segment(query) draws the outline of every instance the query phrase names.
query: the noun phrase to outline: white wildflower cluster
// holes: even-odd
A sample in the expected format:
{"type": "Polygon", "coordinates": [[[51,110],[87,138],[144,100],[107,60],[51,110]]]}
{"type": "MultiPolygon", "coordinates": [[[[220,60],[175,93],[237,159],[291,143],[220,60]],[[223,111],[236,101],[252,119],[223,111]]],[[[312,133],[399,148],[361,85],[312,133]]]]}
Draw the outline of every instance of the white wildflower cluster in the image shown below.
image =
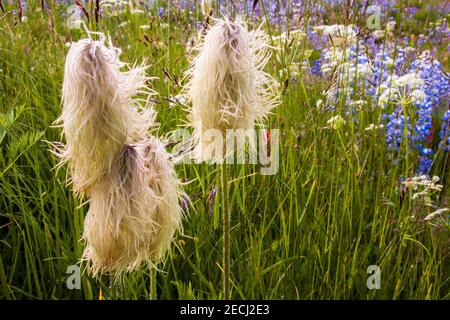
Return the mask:
{"type": "MultiPolygon", "coordinates": [[[[340,67],[339,73],[344,81],[348,82],[352,82],[355,77],[361,78],[365,78],[372,73],[372,69],[367,59],[359,59],[358,64],[357,65],[352,57],[356,55],[355,48],[357,43],[356,40],[357,28],[353,25],[332,25],[330,26],[319,26],[314,28],[314,30],[332,39],[332,47],[324,49],[323,58],[323,62],[321,68],[322,73],[326,75],[333,71],[336,67],[340,67]],[[344,43],[344,47],[339,46],[344,43]]],[[[359,48],[359,58],[363,57],[365,58],[364,46],[362,42],[359,48]]]]}
{"type": "MultiPolygon", "coordinates": [[[[443,185],[436,183],[441,179],[437,176],[433,176],[431,179],[426,175],[419,175],[421,176],[417,176],[410,178],[409,178],[402,183],[405,186],[415,191],[420,190],[425,191],[429,192],[428,193],[437,191],[438,192],[442,191],[443,185]]],[[[413,196],[413,198],[417,198],[419,196],[413,196]]]]}
{"type": "Polygon", "coordinates": [[[404,186],[414,191],[412,198],[412,200],[417,200],[421,199],[427,205],[432,205],[431,195],[442,190],[443,186],[436,183],[439,181],[439,177],[435,176],[431,179],[426,175],[416,176],[417,177],[410,178],[403,182],[404,186]]]}
{"type": "Polygon", "coordinates": [[[390,101],[404,104],[412,102],[419,102],[423,101],[426,97],[424,90],[423,92],[424,82],[417,74],[412,72],[399,77],[397,75],[393,75],[389,76],[387,80],[382,83],[378,89],[379,96],[378,103],[378,107],[385,108],[390,101]]]}
{"type": "Polygon", "coordinates": [[[416,89],[412,91],[410,95],[410,98],[413,103],[419,103],[423,101],[426,97],[426,96],[425,92],[421,89],[416,89]]]}
{"type": "Polygon", "coordinates": [[[356,37],[357,33],[356,29],[354,25],[321,25],[313,28],[313,31],[328,37],[333,45],[347,45],[356,42],[356,37]]]}
{"type": "Polygon", "coordinates": [[[119,6],[127,6],[129,4],[128,1],[124,0],[103,0],[100,2],[102,7],[106,7],[119,6]]]}
{"type": "Polygon", "coordinates": [[[377,29],[372,32],[372,36],[376,39],[383,39],[385,36],[385,30],[379,29],[377,29]]]}
{"type": "Polygon", "coordinates": [[[365,100],[354,100],[356,101],[351,101],[349,102],[349,106],[354,108],[355,110],[359,111],[363,110],[366,105],[367,105],[367,101],[365,100]]]}
{"type": "Polygon", "coordinates": [[[425,50],[419,55],[419,59],[421,60],[428,61],[432,59],[433,57],[432,52],[431,54],[430,50],[425,50]]]}
{"type": "Polygon", "coordinates": [[[279,74],[281,78],[287,77],[285,76],[288,75],[290,76],[288,77],[294,79],[298,77],[301,72],[301,71],[308,70],[309,66],[308,61],[305,60],[300,63],[298,62],[294,62],[290,63],[287,67],[279,70],[279,74]]]}
{"type": "Polygon", "coordinates": [[[389,33],[393,33],[395,29],[396,23],[395,21],[391,21],[387,23],[387,30],[389,33]]]}
{"type": "Polygon", "coordinates": [[[321,66],[321,70],[324,75],[329,75],[337,66],[341,64],[344,59],[344,51],[339,48],[333,48],[331,49],[326,49],[323,53],[324,61],[321,66]]]}
{"type": "Polygon", "coordinates": [[[349,47],[344,50],[337,47],[334,47],[330,49],[325,49],[324,54],[324,62],[321,67],[321,70],[324,75],[330,74],[338,66],[343,81],[348,82],[352,82],[357,77],[360,79],[365,79],[372,74],[372,69],[369,62],[360,62],[356,65],[354,61],[351,61],[349,57],[352,55],[352,51],[349,47]]]}
{"type": "Polygon", "coordinates": [[[412,89],[419,88],[424,85],[424,81],[420,78],[414,73],[409,73],[395,79],[394,86],[399,87],[404,87],[408,86],[412,89]]]}
{"type": "Polygon", "coordinates": [[[323,101],[324,100],[320,99],[316,101],[316,106],[319,110],[323,105],[323,101]]]}
{"type": "Polygon", "coordinates": [[[450,212],[450,208],[440,208],[427,215],[424,219],[426,221],[428,221],[436,218],[442,215],[442,214],[450,212]]]}
{"type": "Polygon", "coordinates": [[[125,12],[128,5],[129,5],[128,1],[122,0],[102,0],[100,3],[102,9],[110,15],[113,16],[117,16],[120,14],[125,12]]]}
{"type": "Polygon", "coordinates": [[[433,176],[430,180],[429,176],[423,175],[409,178],[401,184],[413,191],[412,200],[416,202],[419,202],[425,206],[434,208],[435,210],[427,215],[423,220],[426,221],[432,220],[440,216],[445,213],[450,212],[450,208],[440,208],[434,205],[432,199],[433,195],[439,194],[443,190],[443,185],[439,184],[438,183],[440,179],[438,176],[433,176]]]}
{"type": "Polygon", "coordinates": [[[345,121],[342,116],[338,115],[336,115],[328,120],[327,123],[330,126],[327,128],[335,129],[333,130],[338,130],[345,122],[345,121]]]}
{"type": "Polygon", "coordinates": [[[382,124],[376,125],[372,123],[366,128],[365,127],[365,131],[372,131],[379,130],[384,128],[384,125],[382,124]]]}
{"type": "Polygon", "coordinates": [[[306,39],[306,33],[300,29],[295,29],[293,30],[289,30],[284,32],[277,36],[272,37],[272,39],[274,43],[277,47],[283,48],[287,42],[289,45],[292,41],[295,44],[302,42],[306,39]]]}
{"type": "Polygon", "coordinates": [[[343,48],[336,46],[324,50],[323,55],[323,63],[321,66],[321,70],[322,74],[330,79],[333,84],[327,93],[326,92],[328,103],[332,103],[336,98],[345,94],[348,95],[353,92],[353,86],[356,82],[358,88],[365,88],[367,80],[371,78],[373,74],[373,69],[370,61],[365,54],[363,45],[359,47],[358,60],[354,57],[356,56],[355,46],[343,48]]]}
{"type": "Polygon", "coordinates": [[[140,9],[132,9],[131,12],[133,14],[144,14],[145,12],[144,10],[140,9]]]}

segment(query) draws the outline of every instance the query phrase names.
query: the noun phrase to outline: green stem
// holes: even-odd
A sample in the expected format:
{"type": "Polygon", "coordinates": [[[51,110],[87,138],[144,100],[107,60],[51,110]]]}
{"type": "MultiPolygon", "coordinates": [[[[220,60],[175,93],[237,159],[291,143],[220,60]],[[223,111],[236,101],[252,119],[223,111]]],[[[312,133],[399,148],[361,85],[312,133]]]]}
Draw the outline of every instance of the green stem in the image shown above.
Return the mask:
{"type": "MultiPolygon", "coordinates": [[[[4,270],[2,258],[0,255],[0,282],[2,286],[3,292],[4,295],[7,300],[11,300],[12,299],[9,291],[9,285],[7,279],[6,274],[4,270]]],[[[1,0],[0,2],[1,4],[1,0]]]]}
{"type": "Polygon", "coordinates": [[[155,267],[152,267],[150,270],[150,297],[149,295],[150,300],[157,300],[156,287],[157,271],[155,267]]]}
{"type": "Polygon", "coordinates": [[[223,163],[221,167],[221,184],[222,198],[223,232],[223,269],[224,273],[223,280],[223,300],[230,300],[230,214],[228,206],[227,177],[227,170],[226,163],[223,163]]]}
{"type": "Polygon", "coordinates": [[[116,285],[115,280],[113,275],[110,275],[110,300],[117,300],[117,296],[116,285]]]}

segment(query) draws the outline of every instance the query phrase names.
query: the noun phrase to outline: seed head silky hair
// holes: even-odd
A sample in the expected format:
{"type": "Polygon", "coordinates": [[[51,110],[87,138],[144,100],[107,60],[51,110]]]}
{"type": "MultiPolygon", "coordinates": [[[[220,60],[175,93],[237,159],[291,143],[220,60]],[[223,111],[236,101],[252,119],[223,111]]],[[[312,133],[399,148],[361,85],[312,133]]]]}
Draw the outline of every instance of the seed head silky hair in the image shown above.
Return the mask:
{"type": "Polygon", "coordinates": [[[212,142],[201,134],[210,129],[217,129],[224,133],[229,129],[250,129],[254,127],[255,123],[263,121],[278,102],[277,92],[278,84],[264,69],[268,62],[270,55],[267,35],[260,29],[248,31],[246,25],[240,20],[232,21],[227,18],[216,20],[215,25],[209,29],[203,41],[197,48],[199,52],[192,62],[191,67],[187,74],[189,81],[187,85],[188,94],[192,102],[189,119],[195,130],[194,137],[197,143],[195,156],[202,158],[202,147],[212,142]]]}
{"type": "Polygon", "coordinates": [[[125,71],[120,70],[124,64],[119,61],[117,49],[105,46],[103,41],[83,39],[71,46],[66,60],[63,88],[63,110],[60,119],[67,144],[59,146],[60,165],[68,163],[71,184],[75,193],[89,197],[89,208],[85,221],[83,238],[87,244],[82,257],[88,262],[91,272],[95,275],[106,272],[116,275],[133,270],[143,264],[153,266],[162,259],[177,230],[181,227],[182,213],[179,200],[182,194],[179,181],[162,144],[155,137],[149,136],[150,128],[155,126],[155,113],[152,108],[140,110],[142,101],[136,98],[137,94],[151,94],[145,83],[147,79],[144,66],[138,66],[125,71]]]}
{"type": "Polygon", "coordinates": [[[153,266],[162,259],[172,240],[175,232],[180,228],[182,215],[179,203],[180,185],[163,145],[155,138],[150,138],[136,145],[125,145],[118,160],[114,165],[109,175],[102,180],[93,190],[89,201],[90,207],[85,221],[84,238],[87,244],[83,257],[90,262],[91,271],[95,275],[99,272],[111,272],[117,274],[135,269],[143,263],[153,266]]]}
{"type": "Polygon", "coordinates": [[[120,52],[115,48],[105,46],[104,40],[96,41],[89,39],[83,39],[71,45],[66,59],[62,95],[63,108],[61,117],[57,121],[62,123],[63,131],[66,141],[66,145],[59,149],[60,165],[68,163],[70,175],[70,182],[75,193],[82,195],[88,194],[91,186],[103,175],[111,170],[114,161],[117,157],[125,143],[131,143],[143,136],[148,127],[147,123],[154,121],[154,113],[151,109],[144,112],[137,112],[139,101],[134,98],[137,94],[147,92],[145,69],[142,65],[126,71],[120,71],[124,64],[119,61],[118,56],[120,52]]]}

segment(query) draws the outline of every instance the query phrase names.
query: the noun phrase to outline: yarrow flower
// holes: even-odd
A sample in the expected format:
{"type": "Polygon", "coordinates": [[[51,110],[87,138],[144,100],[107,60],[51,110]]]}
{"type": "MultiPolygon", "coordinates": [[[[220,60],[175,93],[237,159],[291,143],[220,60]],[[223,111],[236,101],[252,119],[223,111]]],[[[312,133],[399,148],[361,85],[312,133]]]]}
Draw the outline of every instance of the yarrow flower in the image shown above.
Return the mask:
{"type": "Polygon", "coordinates": [[[328,120],[327,123],[329,126],[331,128],[335,130],[339,129],[345,122],[345,121],[342,116],[338,115],[336,115],[328,120]]]}
{"type": "Polygon", "coordinates": [[[365,127],[365,131],[372,131],[382,129],[384,128],[384,125],[382,124],[376,125],[372,123],[373,124],[370,124],[366,129],[365,127]]]}
{"type": "Polygon", "coordinates": [[[450,211],[450,208],[439,208],[435,203],[435,198],[439,195],[443,188],[443,185],[438,183],[440,179],[437,175],[431,178],[427,175],[420,175],[404,180],[402,183],[402,190],[406,191],[409,190],[411,195],[411,199],[415,206],[415,212],[412,217],[413,218],[420,219],[420,221],[428,221],[435,220],[437,218],[450,211]],[[430,207],[434,210],[430,214],[430,207]],[[416,216],[418,212],[420,216],[416,216]]]}

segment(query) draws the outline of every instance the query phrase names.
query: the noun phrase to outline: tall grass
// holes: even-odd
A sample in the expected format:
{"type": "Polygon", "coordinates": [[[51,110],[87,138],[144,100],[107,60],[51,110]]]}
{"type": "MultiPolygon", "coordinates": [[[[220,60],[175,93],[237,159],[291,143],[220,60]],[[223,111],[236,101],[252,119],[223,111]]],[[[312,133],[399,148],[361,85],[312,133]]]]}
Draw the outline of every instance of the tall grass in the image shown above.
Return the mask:
{"type": "MultiPolygon", "coordinates": [[[[329,117],[316,107],[316,101],[322,97],[320,83],[311,84],[303,74],[287,84],[281,72],[293,59],[301,59],[306,48],[300,46],[295,55],[285,47],[271,63],[269,71],[285,85],[281,103],[270,118],[270,128],[281,129],[280,166],[277,176],[262,176],[255,165],[229,165],[228,199],[231,215],[232,299],[450,299],[449,227],[439,228],[410,218],[415,209],[409,190],[405,195],[399,191],[400,178],[413,176],[416,171],[413,159],[394,165],[389,158],[383,133],[363,131],[379,114],[361,114],[358,127],[352,120],[337,130],[325,129],[329,117]],[[366,285],[368,265],[378,265],[381,270],[381,290],[369,290],[366,285]]],[[[83,271],[80,291],[66,288],[66,267],[78,263],[84,245],[80,240],[87,206],[75,200],[64,184],[65,172],[52,170],[56,163],[44,140],[54,141],[60,139],[60,129],[50,127],[60,113],[60,99],[66,43],[84,36],[84,30],[68,30],[57,6],[52,5],[52,13],[28,9],[26,22],[20,24],[11,12],[0,18],[0,274],[0,299],[98,299],[100,291],[109,293],[109,278],[94,280],[83,271]]],[[[184,233],[179,235],[158,278],[157,293],[159,299],[220,299],[222,287],[220,197],[213,204],[209,195],[217,185],[216,166],[182,164],[177,166],[178,175],[188,182],[186,190],[192,200],[184,226],[184,233]]],[[[147,73],[157,77],[152,84],[161,95],[155,99],[161,136],[183,124],[187,118],[182,105],[169,103],[169,99],[179,93],[182,76],[188,65],[184,45],[198,30],[187,23],[190,13],[173,10],[169,16],[158,18],[156,8],[150,8],[150,16],[129,13],[116,17],[104,16],[96,27],[94,20],[89,27],[110,33],[114,43],[122,48],[124,61],[148,59],[151,65],[147,73]],[[148,29],[139,28],[146,23],[148,29]]],[[[142,270],[121,278],[117,299],[147,299],[150,289],[149,270],[142,270]]],[[[441,183],[448,185],[447,155],[441,155],[432,173],[441,177],[441,183]]],[[[446,186],[440,195],[442,203],[448,200],[449,192],[446,186]]],[[[344,116],[344,105],[337,109],[344,116]]]]}

